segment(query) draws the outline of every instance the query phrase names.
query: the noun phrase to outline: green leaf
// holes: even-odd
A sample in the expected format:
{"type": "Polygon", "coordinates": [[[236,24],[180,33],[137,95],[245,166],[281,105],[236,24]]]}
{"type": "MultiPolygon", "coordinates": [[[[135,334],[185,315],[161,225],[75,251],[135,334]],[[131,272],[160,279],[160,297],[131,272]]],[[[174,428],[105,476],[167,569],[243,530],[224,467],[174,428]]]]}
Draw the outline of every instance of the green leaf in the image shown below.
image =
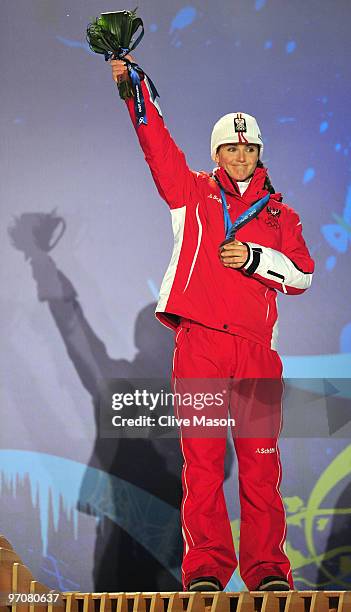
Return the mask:
{"type": "Polygon", "coordinates": [[[120,11],[103,13],[94,21],[87,26],[87,40],[90,47],[95,53],[117,52],[119,47],[129,48],[131,45],[131,41],[134,34],[143,23],[141,18],[136,16],[136,11],[120,11]]]}

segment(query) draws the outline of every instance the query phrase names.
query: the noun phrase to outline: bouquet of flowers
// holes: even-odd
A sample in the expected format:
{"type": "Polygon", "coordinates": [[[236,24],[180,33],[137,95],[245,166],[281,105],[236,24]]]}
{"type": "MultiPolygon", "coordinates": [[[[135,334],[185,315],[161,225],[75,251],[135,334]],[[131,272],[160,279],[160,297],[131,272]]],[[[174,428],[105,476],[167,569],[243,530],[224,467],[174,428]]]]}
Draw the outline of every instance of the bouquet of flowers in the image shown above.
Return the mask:
{"type": "MultiPolygon", "coordinates": [[[[130,52],[135,49],[143,37],[144,33],[144,27],[141,18],[136,17],[136,9],[133,11],[122,11],[103,13],[93,22],[88,25],[87,30],[87,40],[90,47],[96,53],[104,54],[106,62],[110,59],[117,59],[124,60],[127,66],[130,80],[118,83],[119,92],[122,99],[133,97],[137,123],[137,127],[141,124],[147,124],[145,103],[141,86],[141,78],[147,76],[137,63],[132,62],[124,57],[130,52]],[[141,31],[134,41],[131,40],[141,26],[141,31]]],[[[157,90],[150,78],[148,76],[148,81],[153,99],[154,101],[158,94],[157,90]]]]}
{"type": "MultiPolygon", "coordinates": [[[[94,21],[87,26],[87,41],[91,49],[95,52],[100,54],[104,54],[106,62],[110,59],[122,59],[138,45],[144,34],[144,28],[142,19],[136,16],[136,9],[133,11],[120,11],[103,13],[94,21]],[[132,44],[132,38],[141,26],[141,31],[135,41],[132,44]]],[[[142,74],[140,67],[126,59],[126,61],[131,81],[123,81],[118,85],[120,96],[123,100],[136,94],[133,87],[133,81],[142,74]]]]}

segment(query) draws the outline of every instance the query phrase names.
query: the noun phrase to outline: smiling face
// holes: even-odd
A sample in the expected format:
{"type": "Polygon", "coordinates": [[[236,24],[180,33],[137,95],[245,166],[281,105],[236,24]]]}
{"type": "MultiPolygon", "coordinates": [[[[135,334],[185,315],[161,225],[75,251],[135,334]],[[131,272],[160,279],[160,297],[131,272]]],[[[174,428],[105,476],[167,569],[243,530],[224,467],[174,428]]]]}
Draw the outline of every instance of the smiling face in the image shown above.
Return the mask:
{"type": "Polygon", "coordinates": [[[226,170],[230,177],[236,181],[244,181],[254,173],[259,157],[259,146],[255,144],[244,144],[230,143],[221,145],[218,147],[215,160],[218,165],[226,170]]]}

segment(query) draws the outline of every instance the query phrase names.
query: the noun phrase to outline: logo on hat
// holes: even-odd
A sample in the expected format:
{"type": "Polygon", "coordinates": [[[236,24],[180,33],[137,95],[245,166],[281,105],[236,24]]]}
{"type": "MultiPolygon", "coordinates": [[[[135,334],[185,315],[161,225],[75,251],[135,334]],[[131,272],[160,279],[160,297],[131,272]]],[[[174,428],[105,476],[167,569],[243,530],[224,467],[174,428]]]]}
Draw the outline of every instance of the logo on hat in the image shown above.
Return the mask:
{"type": "Polygon", "coordinates": [[[234,121],[235,132],[246,132],[247,130],[246,122],[244,118],[236,117],[235,116],[234,121]]]}

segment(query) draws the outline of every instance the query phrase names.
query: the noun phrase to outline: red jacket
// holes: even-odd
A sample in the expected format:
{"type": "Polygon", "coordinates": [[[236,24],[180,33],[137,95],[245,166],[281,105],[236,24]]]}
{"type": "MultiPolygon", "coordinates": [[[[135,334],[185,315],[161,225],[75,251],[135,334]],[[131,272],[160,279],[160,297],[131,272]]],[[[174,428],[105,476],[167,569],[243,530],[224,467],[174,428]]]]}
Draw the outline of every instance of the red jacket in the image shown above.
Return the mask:
{"type": "MultiPolygon", "coordinates": [[[[301,222],[293,209],[282,203],[280,194],[272,194],[268,205],[258,216],[237,232],[236,239],[246,243],[249,249],[249,257],[244,267],[239,270],[224,267],[218,256],[218,245],[225,239],[223,211],[219,186],[212,176],[204,172],[194,172],[188,168],[184,154],[176,145],[165,126],[159,107],[150,97],[147,77],[142,83],[147,115],[147,125],[139,125],[136,131],[157,188],[161,196],[170,207],[174,237],[173,253],[162,283],[156,311],[157,318],[168,327],[175,329],[181,316],[194,320],[206,326],[242,336],[276,350],[277,336],[277,321],[276,290],[291,294],[301,293],[310,287],[314,265],[303,238],[301,222]]],[[[268,193],[264,188],[266,173],[265,168],[257,168],[246,191],[241,196],[235,181],[231,181],[223,168],[216,168],[215,173],[225,191],[230,216],[232,222],[254,202],[268,193]]],[[[133,100],[129,99],[127,105],[134,124],[135,116],[133,100]]]]}

